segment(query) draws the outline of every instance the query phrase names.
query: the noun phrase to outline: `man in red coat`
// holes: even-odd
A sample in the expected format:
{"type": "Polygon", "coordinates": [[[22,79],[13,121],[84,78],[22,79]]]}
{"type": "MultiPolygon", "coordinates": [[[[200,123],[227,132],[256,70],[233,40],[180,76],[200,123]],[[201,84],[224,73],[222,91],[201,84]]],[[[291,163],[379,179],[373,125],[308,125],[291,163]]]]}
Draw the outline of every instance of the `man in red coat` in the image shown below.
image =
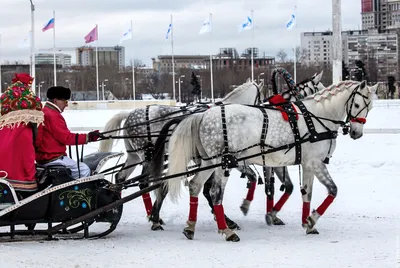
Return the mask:
{"type": "Polygon", "coordinates": [[[36,159],[37,163],[43,166],[60,165],[67,167],[71,170],[71,176],[76,179],[78,178],[90,176],[91,171],[87,165],[82,162],[77,163],[76,161],[68,157],[66,153],[66,146],[71,145],[81,145],[98,140],[100,136],[98,131],[94,131],[87,134],[79,134],[71,133],[66,124],[65,120],[61,114],[68,105],[68,101],[72,95],[70,89],[60,86],[48,88],[47,95],[47,101],[43,109],[44,117],[44,125],[40,126],[38,130],[38,135],[36,141],[36,159]]]}
{"type": "Polygon", "coordinates": [[[33,79],[26,73],[16,74],[11,84],[4,93],[0,97],[1,110],[0,125],[0,174],[13,186],[16,191],[23,192],[32,192],[37,190],[35,159],[34,136],[38,125],[44,124],[44,116],[42,110],[42,105],[40,99],[30,90],[33,79]]]}

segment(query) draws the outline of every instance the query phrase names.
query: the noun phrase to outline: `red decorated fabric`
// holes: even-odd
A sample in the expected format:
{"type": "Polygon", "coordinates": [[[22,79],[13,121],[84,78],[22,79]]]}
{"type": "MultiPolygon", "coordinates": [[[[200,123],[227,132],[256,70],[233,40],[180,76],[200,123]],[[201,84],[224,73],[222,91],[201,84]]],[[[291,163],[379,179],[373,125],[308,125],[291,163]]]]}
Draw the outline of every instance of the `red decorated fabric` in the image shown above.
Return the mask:
{"type": "MultiPolygon", "coordinates": [[[[43,109],[44,117],[44,125],[39,126],[36,142],[36,160],[39,164],[42,163],[47,163],[66,155],[66,146],[71,145],[76,145],[76,138],[75,133],[71,133],[67,126],[66,122],[61,113],[54,104],[48,102],[43,109]]],[[[85,144],[87,143],[87,134],[79,134],[78,139],[78,145],[85,144]]]]}
{"type": "Polygon", "coordinates": [[[33,191],[37,190],[37,185],[35,177],[36,172],[35,161],[35,151],[33,143],[33,135],[31,127],[24,125],[20,125],[15,127],[5,127],[0,130],[0,171],[4,171],[8,173],[7,180],[12,184],[15,190],[20,191],[33,191]]]}
{"type": "MultiPolygon", "coordinates": [[[[276,105],[288,102],[287,100],[283,98],[280,94],[277,94],[270,98],[269,103],[273,105],[276,105]]],[[[288,115],[281,106],[276,106],[277,109],[281,110],[282,115],[285,121],[288,121],[289,119],[288,115]]],[[[293,110],[296,111],[295,107],[292,103],[293,110]]],[[[298,114],[296,114],[296,120],[298,120],[298,114]]]]}
{"type": "Polygon", "coordinates": [[[34,78],[32,78],[29,74],[25,73],[16,73],[14,78],[12,79],[12,83],[21,82],[24,84],[29,86],[30,87],[33,82],[34,78]]]}

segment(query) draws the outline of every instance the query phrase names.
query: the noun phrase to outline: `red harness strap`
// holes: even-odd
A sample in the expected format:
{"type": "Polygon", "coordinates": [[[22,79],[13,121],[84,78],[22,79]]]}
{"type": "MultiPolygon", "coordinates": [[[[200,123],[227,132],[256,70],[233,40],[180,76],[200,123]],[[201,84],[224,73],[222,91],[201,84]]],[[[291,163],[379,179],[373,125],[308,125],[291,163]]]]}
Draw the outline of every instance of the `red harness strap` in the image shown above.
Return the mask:
{"type": "MultiPolygon", "coordinates": [[[[269,103],[273,105],[276,105],[281,104],[287,102],[287,100],[283,98],[280,94],[276,95],[275,95],[269,99],[269,103]]],[[[281,106],[276,106],[276,108],[280,110],[285,121],[288,121],[289,119],[288,115],[281,106]]],[[[297,111],[296,110],[295,107],[292,103],[293,110],[297,111]]],[[[296,120],[298,120],[298,114],[296,114],[296,120]]]]}
{"type": "Polygon", "coordinates": [[[354,118],[349,121],[354,122],[356,122],[361,124],[365,124],[366,122],[366,118],[354,118]]]}

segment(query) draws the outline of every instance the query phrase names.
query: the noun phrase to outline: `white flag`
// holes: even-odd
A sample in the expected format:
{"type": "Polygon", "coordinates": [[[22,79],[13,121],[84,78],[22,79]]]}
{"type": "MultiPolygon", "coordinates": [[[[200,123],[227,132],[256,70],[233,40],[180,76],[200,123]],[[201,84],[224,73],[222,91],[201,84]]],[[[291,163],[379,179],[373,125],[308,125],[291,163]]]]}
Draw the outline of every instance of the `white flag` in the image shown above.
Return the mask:
{"type": "Polygon", "coordinates": [[[129,40],[133,38],[132,31],[131,23],[127,28],[127,30],[123,32],[123,33],[120,39],[120,43],[121,43],[125,40],[129,40]]]}
{"type": "Polygon", "coordinates": [[[211,16],[209,15],[205,20],[202,25],[201,30],[200,28],[199,34],[202,34],[207,33],[212,31],[211,20],[211,16]]]}
{"type": "Polygon", "coordinates": [[[22,40],[20,42],[18,46],[20,48],[25,48],[30,47],[31,31],[29,31],[29,34],[22,40]]]}
{"type": "Polygon", "coordinates": [[[239,33],[243,31],[243,30],[247,30],[252,29],[253,25],[253,22],[251,17],[250,19],[249,15],[240,26],[239,24],[239,33]]]}

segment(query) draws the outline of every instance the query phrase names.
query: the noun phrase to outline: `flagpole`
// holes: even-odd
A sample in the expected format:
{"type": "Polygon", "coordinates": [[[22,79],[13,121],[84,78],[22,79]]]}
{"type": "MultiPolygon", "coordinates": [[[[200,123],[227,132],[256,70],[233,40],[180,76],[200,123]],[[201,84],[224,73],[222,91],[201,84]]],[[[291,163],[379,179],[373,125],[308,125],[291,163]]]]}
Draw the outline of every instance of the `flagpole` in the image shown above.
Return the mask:
{"type": "Polygon", "coordinates": [[[251,57],[251,78],[253,83],[254,81],[254,51],[253,53],[254,47],[254,29],[255,31],[254,22],[254,18],[253,14],[254,12],[255,11],[251,10],[252,29],[252,40],[251,57]]]}
{"type": "MultiPolygon", "coordinates": [[[[296,33],[297,33],[295,29],[294,34],[295,38],[294,47],[294,81],[297,81],[297,63],[296,46],[296,42],[297,38],[296,37],[296,33]]],[[[297,7],[295,4],[294,8],[295,22],[295,28],[297,28],[297,7]]]]}
{"type": "MultiPolygon", "coordinates": [[[[213,63],[212,54],[212,50],[211,48],[210,51],[210,75],[211,93],[211,101],[214,102],[214,96],[213,79],[213,63]]],[[[211,28],[210,37],[210,47],[212,48],[212,32],[212,28],[211,28]]],[[[210,13],[210,26],[211,27],[212,27],[212,13],[210,13]]],[[[201,99],[200,100],[201,102],[201,99]]]]}
{"type": "MultiPolygon", "coordinates": [[[[32,0],[30,0],[31,6],[31,30],[30,51],[31,70],[30,73],[31,77],[35,78],[35,52],[34,31],[34,14],[35,8],[33,3],[32,0]]],[[[31,84],[31,89],[33,93],[36,93],[36,79],[33,79],[32,86],[31,84]]]]}
{"type": "Polygon", "coordinates": [[[96,23],[96,38],[97,36],[96,45],[95,51],[96,63],[96,81],[97,95],[97,99],[99,102],[99,77],[98,60],[98,26],[96,23]]]}
{"type": "Polygon", "coordinates": [[[133,92],[134,108],[135,106],[136,96],[135,79],[135,71],[134,60],[134,56],[133,39],[133,22],[131,19],[131,28],[132,44],[132,75],[132,83],[133,89],[132,87],[133,92]]]}
{"type": "Polygon", "coordinates": [[[55,34],[55,29],[56,25],[55,16],[55,10],[53,10],[53,17],[54,21],[53,32],[53,50],[54,66],[54,86],[57,86],[57,78],[56,71],[57,73],[56,66],[56,51],[55,34]]]}
{"type": "Polygon", "coordinates": [[[173,40],[173,30],[174,28],[172,22],[173,24],[172,14],[171,17],[171,42],[172,58],[172,65],[173,81],[173,100],[177,101],[176,100],[175,95],[175,66],[174,57],[173,40]]]}

